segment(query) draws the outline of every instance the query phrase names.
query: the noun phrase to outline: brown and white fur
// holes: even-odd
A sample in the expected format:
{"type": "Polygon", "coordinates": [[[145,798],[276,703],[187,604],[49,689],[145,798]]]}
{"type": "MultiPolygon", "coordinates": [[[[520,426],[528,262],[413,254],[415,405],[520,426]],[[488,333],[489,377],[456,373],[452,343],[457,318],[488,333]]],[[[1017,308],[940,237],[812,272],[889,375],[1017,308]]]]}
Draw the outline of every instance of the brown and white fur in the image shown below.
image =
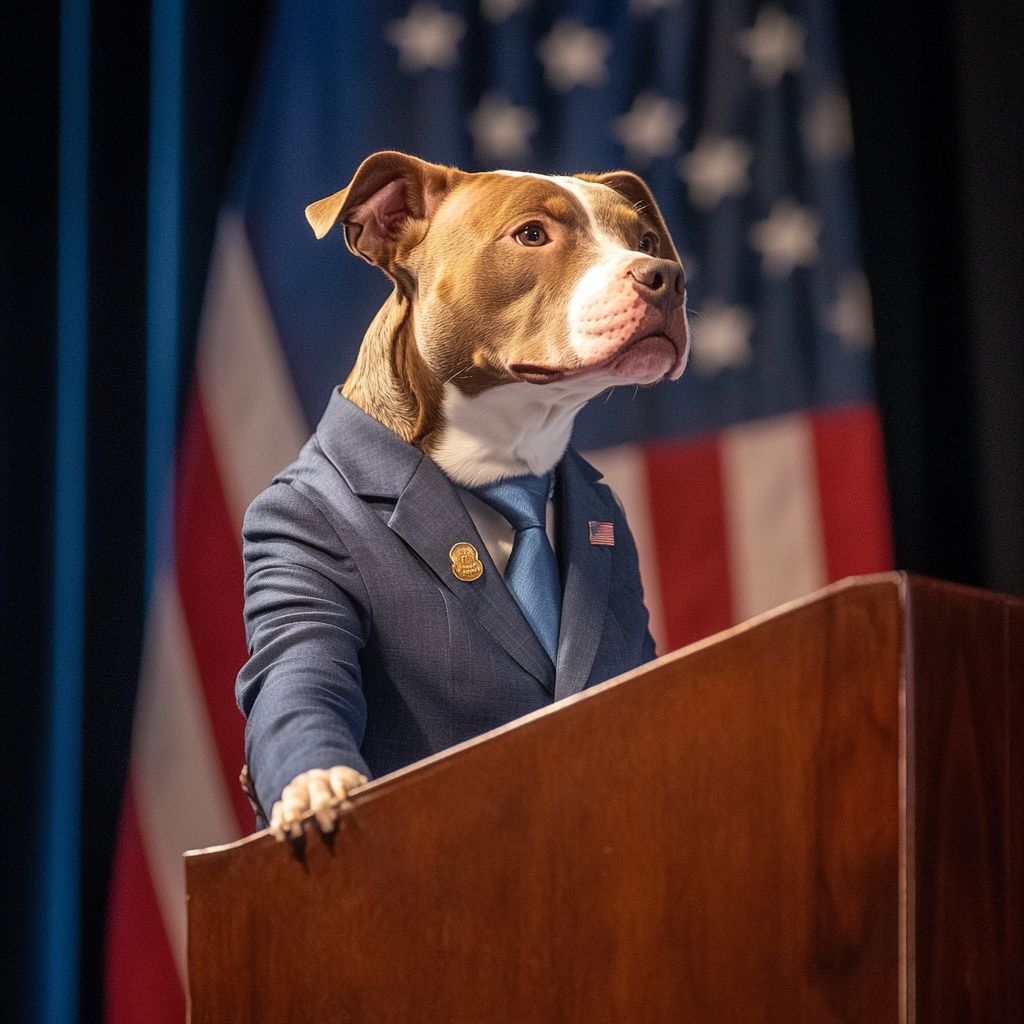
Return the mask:
{"type": "MultiPolygon", "coordinates": [[[[431,458],[460,486],[474,486],[508,476],[546,473],[560,460],[570,439],[574,418],[587,401],[615,385],[647,385],[681,376],[689,346],[683,268],[648,186],[629,172],[556,177],[505,171],[471,174],[394,152],[379,152],[364,160],[348,187],[308,207],[305,214],[319,239],[340,220],[349,250],[384,270],[396,286],[366,333],[354,369],[342,388],[345,396],[431,458]]],[[[303,773],[288,787],[272,812],[271,828],[281,837],[294,830],[300,815],[312,806],[323,829],[332,827],[338,802],[363,778],[350,769],[303,773]]]]}

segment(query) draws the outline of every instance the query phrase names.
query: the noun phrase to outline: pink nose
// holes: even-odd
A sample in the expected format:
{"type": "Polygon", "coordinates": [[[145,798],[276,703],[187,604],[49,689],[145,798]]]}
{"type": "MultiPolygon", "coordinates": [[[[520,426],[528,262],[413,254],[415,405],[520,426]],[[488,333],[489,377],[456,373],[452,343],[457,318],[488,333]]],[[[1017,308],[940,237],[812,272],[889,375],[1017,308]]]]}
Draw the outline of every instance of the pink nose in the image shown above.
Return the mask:
{"type": "Polygon", "coordinates": [[[667,300],[670,305],[674,304],[672,298],[678,297],[680,301],[685,292],[685,278],[682,267],[673,261],[654,258],[642,258],[633,263],[627,273],[634,279],[636,291],[651,304],[658,305],[667,300]]]}

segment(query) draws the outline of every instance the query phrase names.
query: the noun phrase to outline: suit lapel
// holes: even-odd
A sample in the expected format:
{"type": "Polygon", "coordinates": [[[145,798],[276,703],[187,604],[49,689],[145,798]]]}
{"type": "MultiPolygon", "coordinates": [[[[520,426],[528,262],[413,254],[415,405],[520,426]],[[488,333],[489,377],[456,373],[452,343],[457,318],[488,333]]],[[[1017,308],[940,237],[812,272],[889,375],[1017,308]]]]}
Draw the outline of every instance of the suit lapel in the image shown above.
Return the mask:
{"type": "Polygon", "coordinates": [[[455,597],[468,609],[515,661],[553,693],[554,687],[553,666],[494,565],[469,515],[451,482],[429,458],[423,458],[398,500],[388,524],[421,558],[455,597]],[[472,542],[484,567],[483,575],[472,581],[462,581],[454,575],[449,554],[453,545],[460,542],[472,542]]]}
{"type": "Polygon", "coordinates": [[[560,524],[560,559],[563,577],[563,598],[555,690],[556,701],[584,689],[590,675],[603,632],[609,599],[612,556],[611,547],[590,544],[589,521],[606,521],[612,517],[601,496],[593,485],[599,474],[570,448],[558,469],[561,507],[560,524]]]}

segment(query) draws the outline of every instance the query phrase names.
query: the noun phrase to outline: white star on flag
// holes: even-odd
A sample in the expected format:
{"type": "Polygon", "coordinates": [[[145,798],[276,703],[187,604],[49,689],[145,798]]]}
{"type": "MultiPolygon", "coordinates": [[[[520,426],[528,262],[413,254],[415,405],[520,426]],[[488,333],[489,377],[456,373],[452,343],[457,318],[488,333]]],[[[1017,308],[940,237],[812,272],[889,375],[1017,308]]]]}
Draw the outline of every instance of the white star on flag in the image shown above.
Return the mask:
{"type": "Polygon", "coordinates": [[[548,84],[554,91],[567,92],[577,85],[596,87],[604,84],[608,76],[605,62],[611,50],[611,43],[607,35],[599,30],[587,28],[576,20],[566,18],[556,23],[549,34],[539,42],[537,53],[545,68],[545,77],[548,84]]]}
{"type": "Polygon", "coordinates": [[[522,162],[530,156],[529,138],[537,127],[537,118],[527,109],[513,105],[507,97],[499,93],[489,93],[482,98],[477,108],[469,117],[469,129],[473,137],[477,159],[484,163],[511,162],[522,162]]]}
{"type": "Polygon", "coordinates": [[[754,325],[753,316],[743,307],[727,305],[718,299],[711,299],[704,303],[698,316],[693,317],[692,328],[692,354],[695,372],[703,376],[711,376],[726,367],[742,368],[752,360],[753,354],[749,341],[754,325]]]}
{"type": "Polygon", "coordinates": [[[870,348],[874,342],[872,307],[869,285],[863,273],[853,272],[843,275],[838,284],[836,302],[823,311],[823,325],[837,335],[845,346],[854,350],[862,350],[870,348]]]}
{"type": "Polygon", "coordinates": [[[804,64],[803,46],[805,34],[801,25],[776,6],[770,5],[760,9],[753,27],[737,34],[737,48],[751,59],[751,73],[755,80],[764,86],[776,86],[785,73],[799,70],[804,64]]]}
{"type": "Polygon", "coordinates": [[[680,176],[688,185],[690,202],[698,208],[708,210],[714,208],[725,196],[745,193],[750,185],[748,170],[753,157],[753,149],[743,139],[706,134],[698,139],[694,149],[678,161],[677,169],[680,176]]]}
{"type": "Polygon", "coordinates": [[[465,34],[466,29],[462,17],[443,10],[433,2],[415,3],[405,18],[391,21],[387,29],[387,39],[399,49],[399,65],[404,71],[416,74],[429,68],[446,69],[458,61],[458,44],[465,34]]]}
{"type": "Polygon", "coordinates": [[[810,158],[821,161],[825,161],[849,156],[853,150],[853,136],[849,104],[845,94],[826,90],[818,96],[805,116],[802,125],[805,150],[810,158]]]}
{"type": "Polygon", "coordinates": [[[817,239],[821,229],[820,221],[816,215],[787,198],[775,203],[768,218],[751,226],[749,237],[751,244],[763,256],[762,269],[768,277],[778,280],[786,278],[796,266],[812,266],[818,258],[817,239]]]}
{"type": "Polygon", "coordinates": [[[655,158],[672,156],[678,148],[678,133],[686,118],[685,109],[674,100],[654,93],[645,92],[636,96],[630,112],[617,118],[614,123],[614,135],[625,145],[627,161],[643,169],[655,158]]]}
{"type": "Polygon", "coordinates": [[[529,7],[532,0],[481,0],[480,9],[482,14],[486,19],[494,24],[499,24],[506,20],[514,14],[529,7]]]}

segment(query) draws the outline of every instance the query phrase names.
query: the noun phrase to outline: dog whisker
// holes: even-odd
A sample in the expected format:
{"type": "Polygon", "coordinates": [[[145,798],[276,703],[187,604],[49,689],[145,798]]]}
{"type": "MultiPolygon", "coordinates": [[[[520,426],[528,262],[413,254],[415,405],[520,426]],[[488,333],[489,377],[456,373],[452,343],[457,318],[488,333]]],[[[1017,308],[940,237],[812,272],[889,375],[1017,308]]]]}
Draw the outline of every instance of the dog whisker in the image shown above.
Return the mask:
{"type": "Polygon", "coordinates": [[[451,383],[453,380],[464,372],[472,367],[472,364],[467,364],[467,365],[455,371],[444,383],[447,384],[451,383]]]}

